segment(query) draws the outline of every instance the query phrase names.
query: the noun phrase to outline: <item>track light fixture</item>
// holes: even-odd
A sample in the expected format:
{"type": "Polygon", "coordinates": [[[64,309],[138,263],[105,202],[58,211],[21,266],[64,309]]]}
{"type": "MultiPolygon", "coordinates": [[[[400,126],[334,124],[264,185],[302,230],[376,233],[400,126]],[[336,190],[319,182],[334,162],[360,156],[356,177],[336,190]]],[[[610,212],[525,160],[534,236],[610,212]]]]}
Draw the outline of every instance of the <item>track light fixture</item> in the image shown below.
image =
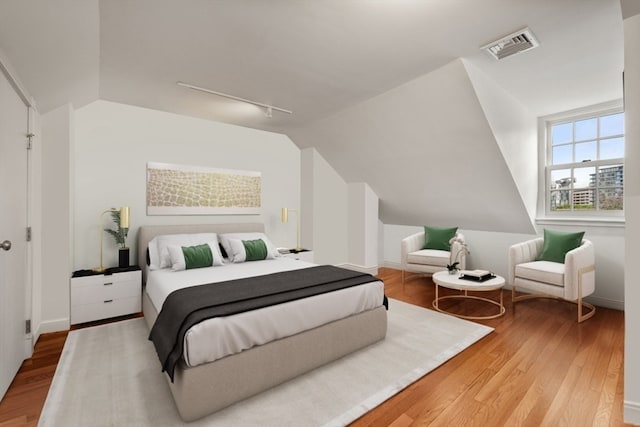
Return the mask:
{"type": "Polygon", "coordinates": [[[194,90],[203,92],[219,96],[238,101],[254,105],[261,107],[265,109],[265,116],[269,118],[273,117],[273,110],[288,114],[292,114],[292,111],[266,104],[231,95],[201,87],[182,82],[177,82],[177,85],[188,88],[194,90]]]}

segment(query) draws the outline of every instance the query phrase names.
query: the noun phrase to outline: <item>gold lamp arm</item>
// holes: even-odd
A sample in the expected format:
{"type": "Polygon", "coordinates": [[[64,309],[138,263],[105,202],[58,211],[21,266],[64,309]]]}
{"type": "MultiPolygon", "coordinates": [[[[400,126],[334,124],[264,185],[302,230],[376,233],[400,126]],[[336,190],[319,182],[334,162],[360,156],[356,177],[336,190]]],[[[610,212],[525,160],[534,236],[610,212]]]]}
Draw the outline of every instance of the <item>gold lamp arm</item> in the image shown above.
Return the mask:
{"type": "MultiPolygon", "coordinates": [[[[119,224],[121,229],[123,229],[125,240],[126,242],[126,238],[128,234],[129,225],[130,221],[130,211],[129,207],[124,207],[120,208],[120,222],[119,224]]],[[[125,244],[123,241],[123,245],[125,244]]]]}
{"type": "Polygon", "coordinates": [[[99,219],[99,224],[98,228],[99,232],[100,250],[99,249],[100,255],[100,263],[99,267],[95,268],[94,271],[99,272],[104,272],[103,261],[103,232],[104,234],[103,225],[103,218],[104,214],[108,213],[113,211],[113,209],[107,209],[100,214],[99,219]]]}
{"type": "Polygon", "coordinates": [[[283,207],[281,213],[281,217],[282,223],[288,223],[288,216],[289,212],[295,212],[297,216],[296,233],[296,246],[295,250],[298,251],[302,250],[301,249],[300,244],[300,218],[299,211],[294,209],[284,208],[283,207]]]}
{"type": "MultiPolygon", "coordinates": [[[[118,209],[107,209],[102,212],[99,217],[99,225],[98,229],[99,231],[100,251],[100,266],[94,269],[94,271],[99,272],[104,272],[105,269],[103,265],[103,236],[104,232],[103,227],[103,218],[104,214],[118,211],[118,209]]],[[[129,207],[123,207],[119,209],[120,215],[120,223],[119,221],[120,228],[128,230],[130,221],[130,211],[129,207]]]]}

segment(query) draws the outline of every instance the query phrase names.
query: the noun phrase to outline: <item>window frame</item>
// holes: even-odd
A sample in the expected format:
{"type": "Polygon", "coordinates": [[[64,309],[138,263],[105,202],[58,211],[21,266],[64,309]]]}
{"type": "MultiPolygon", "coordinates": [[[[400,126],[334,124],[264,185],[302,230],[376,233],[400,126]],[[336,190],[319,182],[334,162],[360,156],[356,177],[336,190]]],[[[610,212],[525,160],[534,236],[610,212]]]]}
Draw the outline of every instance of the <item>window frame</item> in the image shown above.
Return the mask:
{"type": "MultiPolygon", "coordinates": [[[[586,167],[595,167],[595,168],[620,165],[625,166],[625,158],[605,159],[592,160],[587,162],[575,162],[575,157],[572,158],[573,162],[559,165],[552,165],[553,144],[552,139],[552,126],[564,123],[574,123],[581,120],[620,113],[624,113],[622,99],[610,102],[591,106],[542,117],[539,120],[539,147],[540,157],[539,204],[539,213],[543,213],[543,219],[564,220],[574,219],[579,220],[587,220],[592,219],[597,221],[609,220],[618,222],[624,219],[624,203],[622,210],[602,210],[597,205],[598,193],[599,188],[596,184],[594,197],[596,205],[593,210],[570,209],[566,210],[551,210],[551,174],[553,170],[566,169],[571,169],[573,175],[575,168],[586,167]]],[[[625,145],[627,142],[623,131],[623,135],[607,136],[605,139],[623,136],[625,145]]],[[[572,137],[571,145],[575,147],[576,142],[572,137]]],[[[622,189],[624,193],[624,168],[622,189]]],[[[574,202],[570,196],[572,206],[574,202]]],[[[597,141],[601,140],[598,135],[597,141]]]]}

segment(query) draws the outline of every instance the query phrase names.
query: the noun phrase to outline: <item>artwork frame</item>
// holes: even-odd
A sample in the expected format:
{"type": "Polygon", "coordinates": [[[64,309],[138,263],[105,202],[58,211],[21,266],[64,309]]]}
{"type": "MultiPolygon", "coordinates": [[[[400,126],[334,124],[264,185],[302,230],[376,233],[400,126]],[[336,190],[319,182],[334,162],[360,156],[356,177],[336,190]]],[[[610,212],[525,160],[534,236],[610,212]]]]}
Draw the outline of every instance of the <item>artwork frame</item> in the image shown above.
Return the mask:
{"type": "Polygon", "coordinates": [[[261,173],[256,171],[237,170],[165,163],[148,161],[146,169],[146,195],[147,215],[257,215],[261,213],[261,200],[262,178],[261,173]]]}

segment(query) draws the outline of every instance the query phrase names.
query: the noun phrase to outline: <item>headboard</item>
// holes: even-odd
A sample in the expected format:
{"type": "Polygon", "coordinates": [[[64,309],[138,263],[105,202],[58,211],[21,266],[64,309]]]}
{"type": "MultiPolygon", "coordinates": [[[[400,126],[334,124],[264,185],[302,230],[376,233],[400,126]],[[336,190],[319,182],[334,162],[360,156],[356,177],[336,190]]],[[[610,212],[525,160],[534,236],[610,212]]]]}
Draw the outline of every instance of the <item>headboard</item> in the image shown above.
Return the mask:
{"type": "Polygon", "coordinates": [[[219,224],[195,224],[139,226],[137,236],[137,250],[138,262],[142,268],[143,280],[144,285],[146,282],[147,266],[146,262],[147,258],[147,251],[148,243],[155,237],[161,235],[174,234],[211,233],[216,233],[220,234],[224,233],[245,232],[264,232],[264,224],[260,223],[223,223],[219,224]]]}

